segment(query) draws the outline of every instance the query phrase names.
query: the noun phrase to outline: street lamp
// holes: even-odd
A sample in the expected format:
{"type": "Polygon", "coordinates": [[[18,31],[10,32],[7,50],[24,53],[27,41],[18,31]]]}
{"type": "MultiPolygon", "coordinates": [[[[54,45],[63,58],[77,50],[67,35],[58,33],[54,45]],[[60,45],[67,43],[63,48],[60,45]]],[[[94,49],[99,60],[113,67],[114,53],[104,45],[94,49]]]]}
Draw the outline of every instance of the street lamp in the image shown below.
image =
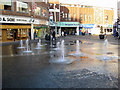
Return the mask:
{"type": "Polygon", "coordinates": [[[54,14],[55,26],[55,30],[57,33],[56,21],[56,10],[55,5],[56,7],[55,0],[54,1],[54,14]]]}

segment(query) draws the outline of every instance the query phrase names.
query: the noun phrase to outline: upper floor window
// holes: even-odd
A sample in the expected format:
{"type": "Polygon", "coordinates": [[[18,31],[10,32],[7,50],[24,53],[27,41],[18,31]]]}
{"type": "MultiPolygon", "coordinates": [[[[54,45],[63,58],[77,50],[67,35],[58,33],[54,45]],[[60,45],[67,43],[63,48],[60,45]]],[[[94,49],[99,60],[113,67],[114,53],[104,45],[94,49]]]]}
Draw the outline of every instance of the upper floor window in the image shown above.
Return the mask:
{"type": "Polygon", "coordinates": [[[71,21],[71,14],[69,12],[69,21],[71,21]]]}
{"type": "Polygon", "coordinates": [[[83,18],[83,15],[81,13],[80,20],[81,22],[83,18]]]}
{"type": "Polygon", "coordinates": [[[48,15],[48,11],[45,9],[43,9],[43,13],[42,11],[43,16],[47,17],[48,15]]]}
{"type": "Polygon", "coordinates": [[[5,10],[12,10],[12,0],[0,0],[0,9],[5,10]]]}
{"type": "Polygon", "coordinates": [[[35,15],[41,16],[39,15],[43,14],[41,12],[41,8],[39,7],[38,6],[35,10],[35,15]]]}
{"type": "Polygon", "coordinates": [[[85,14],[84,18],[85,16],[85,19],[83,20],[87,21],[87,15],[85,14]]]}
{"type": "Polygon", "coordinates": [[[28,3],[23,2],[19,1],[16,2],[17,11],[20,12],[28,13],[28,3]]]}
{"type": "Polygon", "coordinates": [[[73,19],[75,22],[75,12],[73,15],[73,19]]]}
{"type": "Polygon", "coordinates": [[[88,13],[88,21],[90,21],[90,17],[88,13]]]}
{"type": "Polygon", "coordinates": [[[65,20],[67,20],[67,13],[65,13],[65,20]]]}
{"type": "Polygon", "coordinates": [[[106,17],[106,25],[108,22],[108,15],[106,15],[105,19],[106,17]]]}

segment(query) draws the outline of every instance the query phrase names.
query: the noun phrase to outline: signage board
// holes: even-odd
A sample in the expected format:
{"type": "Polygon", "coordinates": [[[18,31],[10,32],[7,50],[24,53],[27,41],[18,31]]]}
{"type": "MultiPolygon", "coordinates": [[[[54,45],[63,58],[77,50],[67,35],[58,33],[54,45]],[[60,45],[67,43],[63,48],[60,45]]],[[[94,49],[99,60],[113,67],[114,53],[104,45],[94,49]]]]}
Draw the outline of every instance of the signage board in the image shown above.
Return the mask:
{"type": "Polygon", "coordinates": [[[79,26],[79,22],[59,22],[58,21],[57,26],[66,27],[78,27],[79,26]]]}
{"type": "Polygon", "coordinates": [[[80,27],[89,28],[93,28],[94,26],[94,24],[80,24],[80,27]]]}
{"type": "Polygon", "coordinates": [[[44,21],[40,19],[35,19],[30,17],[26,17],[14,16],[4,15],[0,15],[0,23],[16,23],[29,24],[33,23],[34,24],[45,24],[46,26],[47,21],[45,19],[44,21]]]}

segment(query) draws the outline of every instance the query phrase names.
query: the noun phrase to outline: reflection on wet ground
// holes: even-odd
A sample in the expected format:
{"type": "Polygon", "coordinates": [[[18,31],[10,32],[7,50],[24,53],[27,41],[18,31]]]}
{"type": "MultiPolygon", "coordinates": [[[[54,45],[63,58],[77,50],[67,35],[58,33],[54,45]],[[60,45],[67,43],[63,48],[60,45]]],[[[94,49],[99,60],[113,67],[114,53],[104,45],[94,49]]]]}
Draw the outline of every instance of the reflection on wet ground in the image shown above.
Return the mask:
{"type": "MultiPolygon", "coordinates": [[[[42,42],[42,49],[35,49],[37,45],[37,43],[30,43],[30,50],[34,52],[30,53],[23,53],[23,51],[27,49],[23,48],[24,49],[18,49],[19,45],[18,44],[5,46],[2,47],[3,51],[2,53],[3,61],[3,87],[33,87],[31,88],[37,87],[35,88],[44,87],[52,87],[50,88],[62,87],[73,88],[71,87],[88,88],[94,88],[94,87],[106,88],[117,87],[118,69],[118,59],[115,59],[110,61],[104,62],[106,61],[99,60],[95,57],[100,56],[104,56],[104,42],[98,41],[98,42],[83,40],[80,41],[80,51],[86,55],[84,56],[78,56],[70,55],[68,54],[75,53],[76,53],[76,40],[65,40],[64,47],[64,56],[76,60],[71,64],[67,65],[50,63],[49,61],[56,58],[57,59],[61,58],[61,42],[60,43],[59,48],[60,46],[60,50],[53,49],[59,46],[56,45],[53,47],[51,43],[47,42],[46,43],[42,42]],[[18,84],[14,82],[19,81],[18,84]],[[87,85],[84,84],[88,81],[87,85]],[[62,72],[65,75],[61,75],[62,72]],[[48,83],[45,83],[47,79],[48,83]],[[63,85],[63,82],[67,83],[63,85]],[[78,75],[77,77],[73,75],[78,75]],[[96,81],[97,82],[96,86],[95,85],[96,81]],[[26,83],[27,84],[22,84],[22,83],[26,83]],[[81,83],[81,86],[78,84],[81,83]],[[94,80],[91,82],[89,81],[94,80]],[[32,80],[31,81],[31,82],[28,81],[32,80]],[[90,83],[94,82],[93,83],[93,84],[90,83]],[[102,78],[101,80],[99,79],[102,78]],[[98,83],[97,80],[99,81],[98,83]],[[103,81],[105,80],[106,82],[103,81]],[[100,82],[105,82],[103,83],[100,82]]],[[[118,45],[116,45],[109,43],[107,49],[107,55],[110,56],[118,56],[118,45]]]]}

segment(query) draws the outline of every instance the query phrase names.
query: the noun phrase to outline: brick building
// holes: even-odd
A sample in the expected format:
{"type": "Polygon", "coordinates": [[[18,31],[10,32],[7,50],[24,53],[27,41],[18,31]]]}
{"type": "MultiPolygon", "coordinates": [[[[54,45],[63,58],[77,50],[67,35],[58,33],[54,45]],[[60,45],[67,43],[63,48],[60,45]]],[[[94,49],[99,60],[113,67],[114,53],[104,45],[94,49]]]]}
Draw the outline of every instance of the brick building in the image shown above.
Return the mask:
{"type": "Polygon", "coordinates": [[[0,24],[1,29],[0,32],[0,36],[3,42],[8,41],[13,41],[14,39],[17,40],[30,38],[33,39],[36,37],[44,37],[44,36],[47,31],[48,27],[49,13],[49,9],[48,11],[49,4],[47,0],[43,2],[43,0],[38,0],[36,1],[32,0],[26,1],[28,0],[2,0],[2,2],[0,4],[0,12],[1,12],[0,16],[0,20],[1,26],[0,24]],[[34,32],[37,32],[35,36],[34,32]]]}
{"type": "MultiPolygon", "coordinates": [[[[67,34],[75,34],[80,35],[83,28],[84,29],[86,30],[84,31],[94,34],[98,34],[100,33],[100,29],[101,25],[104,29],[103,32],[107,34],[111,34],[112,33],[113,25],[114,16],[114,12],[113,8],[107,8],[91,6],[87,5],[73,4],[57,3],[56,2],[57,7],[55,8],[58,8],[60,12],[56,15],[57,23],[57,28],[56,33],[60,35],[62,31],[66,31],[67,34]]],[[[54,16],[56,12],[53,11],[52,14],[53,12],[53,22],[55,18],[54,16]]],[[[55,24],[53,24],[49,26],[55,27],[55,24]]]]}

